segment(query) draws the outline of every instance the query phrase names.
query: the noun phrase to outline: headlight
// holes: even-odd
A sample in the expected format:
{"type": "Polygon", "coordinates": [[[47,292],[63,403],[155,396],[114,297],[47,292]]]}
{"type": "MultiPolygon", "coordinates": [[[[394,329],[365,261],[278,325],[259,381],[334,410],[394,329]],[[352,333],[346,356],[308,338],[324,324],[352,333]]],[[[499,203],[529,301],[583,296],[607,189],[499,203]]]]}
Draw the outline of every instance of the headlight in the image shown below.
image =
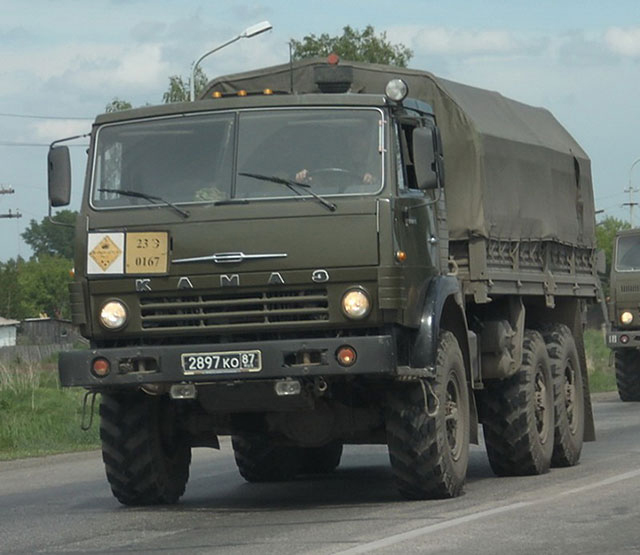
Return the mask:
{"type": "Polygon", "coordinates": [[[368,293],[362,289],[350,289],[343,295],[341,304],[343,312],[347,317],[355,320],[362,319],[368,315],[371,309],[371,302],[368,293]]]}
{"type": "Polygon", "coordinates": [[[628,325],[632,323],[634,318],[632,313],[628,311],[626,311],[621,313],[620,318],[621,323],[625,325],[628,325]]]}
{"type": "Polygon", "coordinates": [[[127,317],[127,310],[124,304],[119,301],[113,300],[104,304],[100,312],[100,322],[106,329],[114,330],[122,327],[126,323],[127,317]]]}

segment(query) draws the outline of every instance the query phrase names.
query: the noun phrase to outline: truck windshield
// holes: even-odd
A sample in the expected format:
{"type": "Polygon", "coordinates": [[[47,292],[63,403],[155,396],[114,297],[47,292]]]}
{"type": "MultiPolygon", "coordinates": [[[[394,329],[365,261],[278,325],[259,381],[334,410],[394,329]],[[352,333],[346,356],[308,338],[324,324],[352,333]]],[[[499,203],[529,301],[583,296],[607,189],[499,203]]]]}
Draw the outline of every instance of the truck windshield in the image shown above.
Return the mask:
{"type": "Polygon", "coordinates": [[[617,241],[615,269],[618,271],[640,271],[640,235],[632,236],[619,237],[617,241]]]}
{"type": "MultiPolygon", "coordinates": [[[[105,125],[98,131],[92,178],[92,205],[97,208],[132,206],[148,206],[152,203],[143,196],[155,196],[174,204],[295,197],[299,198],[299,194],[276,183],[252,178],[251,173],[298,181],[312,187],[313,193],[323,195],[375,194],[382,186],[383,166],[382,111],[375,109],[309,109],[274,109],[202,114],[105,125]],[[118,194],[118,190],[141,193],[140,196],[118,194]]],[[[311,194],[300,189],[302,197],[311,194]]]]}

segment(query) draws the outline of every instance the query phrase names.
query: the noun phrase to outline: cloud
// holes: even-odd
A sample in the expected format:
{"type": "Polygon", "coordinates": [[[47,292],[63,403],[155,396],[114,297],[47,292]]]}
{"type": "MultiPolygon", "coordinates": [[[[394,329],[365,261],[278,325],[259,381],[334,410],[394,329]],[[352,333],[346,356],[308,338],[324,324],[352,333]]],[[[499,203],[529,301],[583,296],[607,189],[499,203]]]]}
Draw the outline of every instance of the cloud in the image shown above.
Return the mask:
{"type": "Polygon", "coordinates": [[[61,138],[74,136],[84,134],[89,132],[91,127],[91,121],[65,120],[50,120],[31,124],[32,130],[35,139],[48,143],[61,138]]]}
{"type": "Polygon", "coordinates": [[[640,57],[640,27],[633,27],[627,28],[613,27],[606,30],[604,37],[605,43],[609,49],[615,53],[631,57],[640,57]]]}
{"type": "Polygon", "coordinates": [[[411,48],[422,53],[462,55],[486,53],[503,53],[512,51],[519,48],[519,42],[513,34],[507,31],[499,30],[468,30],[439,27],[429,27],[412,25],[392,27],[387,30],[387,38],[393,43],[402,43],[411,48]]]}

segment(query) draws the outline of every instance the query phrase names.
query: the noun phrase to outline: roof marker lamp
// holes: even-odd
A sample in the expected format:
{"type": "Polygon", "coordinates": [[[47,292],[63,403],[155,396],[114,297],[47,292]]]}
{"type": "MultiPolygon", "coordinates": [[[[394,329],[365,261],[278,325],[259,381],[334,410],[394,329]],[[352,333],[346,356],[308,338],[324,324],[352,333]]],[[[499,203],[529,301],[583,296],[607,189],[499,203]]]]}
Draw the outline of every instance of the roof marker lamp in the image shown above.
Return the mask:
{"type": "Polygon", "coordinates": [[[408,85],[401,79],[397,78],[389,81],[385,88],[385,94],[388,99],[395,102],[401,102],[407,97],[408,93],[408,85]]]}
{"type": "Polygon", "coordinates": [[[121,301],[116,300],[112,300],[105,303],[101,308],[99,318],[101,325],[108,330],[116,330],[123,327],[127,320],[127,310],[125,306],[121,301]]]}
{"type": "Polygon", "coordinates": [[[238,40],[244,38],[251,38],[272,29],[272,25],[266,20],[246,28],[242,33],[200,56],[193,65],[191,74],[190,89],[190,101],[195,101],[195,77],[196,71],[201,61],[206,57],[216,52],[238,40]]]}

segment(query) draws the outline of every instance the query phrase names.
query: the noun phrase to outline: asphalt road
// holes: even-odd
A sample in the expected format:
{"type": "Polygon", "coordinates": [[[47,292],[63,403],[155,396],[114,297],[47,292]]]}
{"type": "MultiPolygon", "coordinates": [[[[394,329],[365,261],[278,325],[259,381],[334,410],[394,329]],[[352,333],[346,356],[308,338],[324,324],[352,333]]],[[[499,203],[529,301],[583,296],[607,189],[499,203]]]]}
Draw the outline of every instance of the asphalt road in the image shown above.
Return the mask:
{"type": "Polygon", "coordinates": [[[585,444],[580,465],[567,469],[554,469],[544,476],[521,478],[497,478],[491,472],[483,448],[473,448],[465,495],[446,501],[405,502],[395,491],[385,447],[347,447],[338,471],[330,476],[301,478],[293,482],[278,484],[246,484],[236,471],[229,442],[224,441],[222,451],[195,449],[190,482],[181,503],[172,507],[128,508],[119,505],[109,492],[99,452],[68,455],[0,463],[0,553],[170,553],[289,554],[382,553],[565,554],[640,553],[640,403],[621,403],[613,393],[594,396],[598,442],[585,444]]]}

